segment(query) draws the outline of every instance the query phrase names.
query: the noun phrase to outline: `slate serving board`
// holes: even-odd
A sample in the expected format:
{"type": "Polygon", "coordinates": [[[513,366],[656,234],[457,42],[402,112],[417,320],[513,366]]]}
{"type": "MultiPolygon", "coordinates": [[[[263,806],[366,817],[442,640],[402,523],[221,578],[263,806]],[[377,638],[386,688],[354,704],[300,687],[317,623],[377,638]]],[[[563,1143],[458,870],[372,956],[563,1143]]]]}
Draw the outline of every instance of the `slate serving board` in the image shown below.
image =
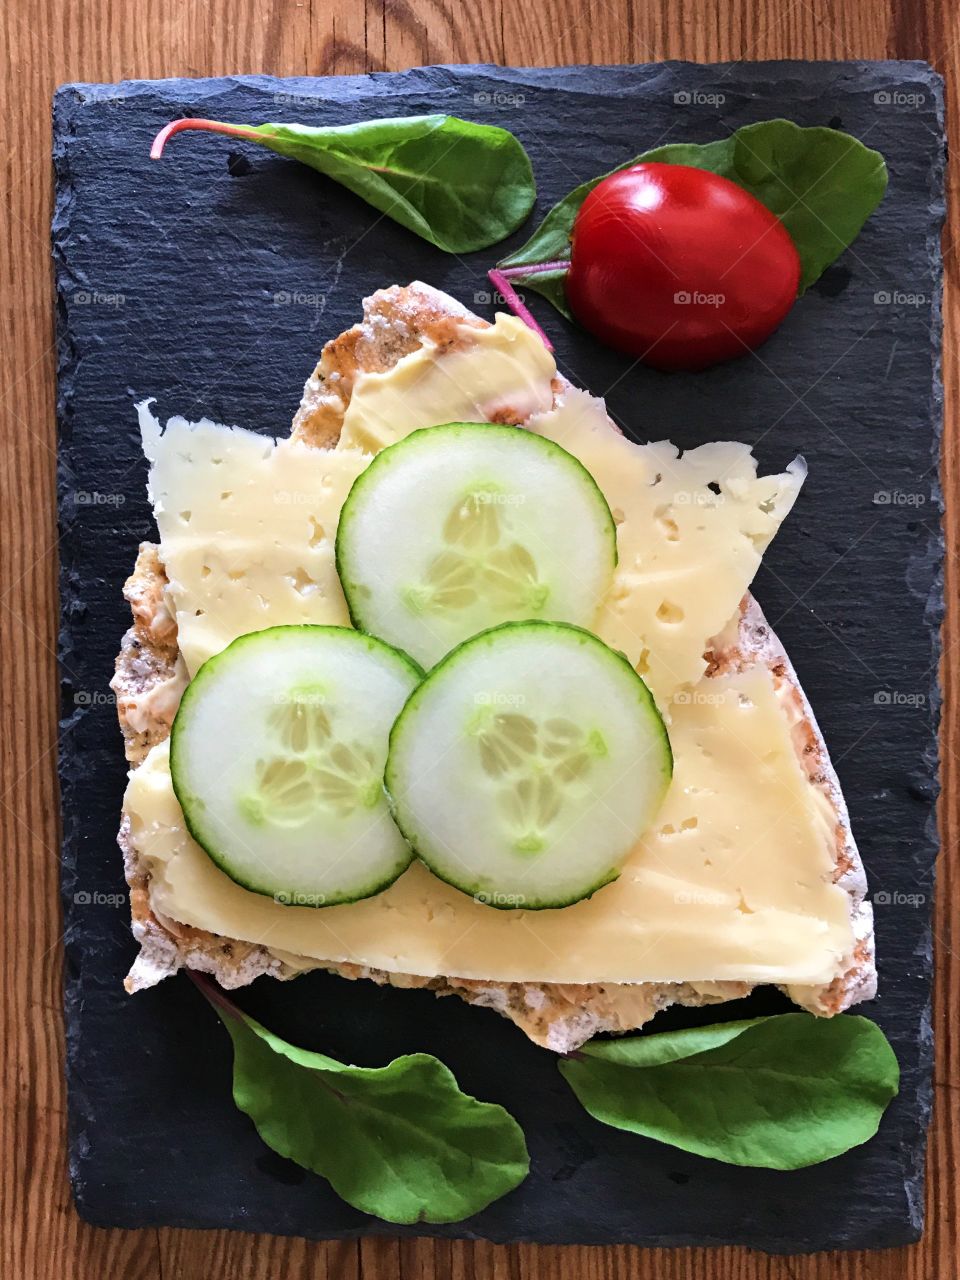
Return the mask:
{"type": "MultiPolygon", "coordinates": [[[[283,434],[323,341],[356,321],[361,297],[384,284],[422,277],[491,316],[485,271],[506,249],[459,258],[442,254],[312,172],[247,145],[190,135],[177,139],[160,165],[147,160],[150,139],[165,121],[187,113],[248,123],[285,118],[320,124],[441,110],[514,129],[532,154],[543,211],[577,183],[663,141],[707,140],[773,115],[846,129],[885,153],[892,176],[888,196],[853,247],[830,269],[759,355],[698,375],[661,375],[621,359],[534,302],[556,342],[561,370],[601,395],[625,430],[640,440],[668,437],[684,447],[723,437],[754,443],[764,469],[779,469],[802,451],[811,479],[767,558],[755,591],[796,664],[838,766],[875,896],[882,994],[865,1011],[889,1033],[903,1068],[903,1089],[873,1142],[827,1165],[789,1174],[731,1168],[598,1125],[580,1109],[548,1054],[491,1011],[315,974],[284,986],[264,979],[239,997],[246,1008],[293,1042],[371,1066],[414,1049],[438,1054],[470,1093],[506,1104],[526,1130],[533,1164],[526,1184],[473,1219],[430,1233],[502,1241],[670,1244],[743,1242],[774,1252],[905,1244],[921,1232],[923,1155],[930,1100],[931,897],[935,831],[938,624],[941,619],[938,354],[943,141],[941,81],[924,63],[777,63],[528,70],[440,66],[395,74],[284,81],[259,77],[65,86],[56,94],[54,247],[59,297],[64,874],[71,1177],[80,1214],[99,1225],[229,1227],[322,1237],[408,1233],[346,1207],[323,1181],[270,1153],[231,1102],[228,1036],[183,977],[129,999],[120,985],[134,953],[115,834],[125,771],[108,681],[128,613],[119,593],[141,539],[152,537],[133,402],[153,394],[161,417],[180,412],[283,434]]],[[[721,1010],[662,1014],[658,1028],[787,1007],[767,991],[721,1010]]]]}

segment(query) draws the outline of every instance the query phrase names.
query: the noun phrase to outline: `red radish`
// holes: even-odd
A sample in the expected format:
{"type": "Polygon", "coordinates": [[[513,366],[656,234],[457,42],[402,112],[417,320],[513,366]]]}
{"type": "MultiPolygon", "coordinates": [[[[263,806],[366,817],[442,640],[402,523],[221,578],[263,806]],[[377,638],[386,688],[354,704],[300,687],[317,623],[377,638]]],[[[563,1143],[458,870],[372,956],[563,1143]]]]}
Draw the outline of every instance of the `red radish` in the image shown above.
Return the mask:
{"type": "Polygon", "coordinates": [[[789,233],[773,213],[737,184],[705,170],[676,164],[645,163],[608,175],[584,200],[573,226],[571,263],[565,282],[566,296],[577,320],[603,341],[663,370],[697,370],[740,355],[762,344],[782,322],[796,299],[801,269],[799,256],[789,233]]]}

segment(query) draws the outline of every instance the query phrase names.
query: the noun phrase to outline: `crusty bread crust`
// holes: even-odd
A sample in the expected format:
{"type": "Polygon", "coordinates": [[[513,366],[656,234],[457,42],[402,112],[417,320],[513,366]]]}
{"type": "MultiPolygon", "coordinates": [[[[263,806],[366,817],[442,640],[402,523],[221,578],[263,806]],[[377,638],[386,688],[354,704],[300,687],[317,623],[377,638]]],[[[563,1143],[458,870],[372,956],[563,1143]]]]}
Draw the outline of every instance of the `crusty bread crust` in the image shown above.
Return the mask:
{"type": "MultiPolygon", "coordinates": [[[[425,988],[495,1010],[510,1018],[534,1041],[558,1052],[569,1052],[598,1032],[621,1032],[638,1028],[670,1004],[703,1005],[745,996],[753,986],[742,982],[605,984],[495,983],[444,976],[426,978],[286,955],[259,945],[223,938],[160,916],[150,908],[149,881],[125,816],[119,836],[131,897],[132,927],[141,949],[125,983],[129,992],[148,987],[184,967],[212,974],[226,989],[245,985],[264,973],[284,980],[312,968],[396,986],[425,988]]],[[[708,678],[763,663],[771,671],[802,764],[811,784],[824,793],[835,816],[835,881],[848,893],[855,944],[835,978],[826,986],[787,989],[794,1002],[827,1017],[875,994],[872,909],[865,901],[865,879],[840,788],[818,726],[786,654],[750,595],[743,600],[738,619],[710,645],[708,678]]],[[[486,323],[437,290],[416,282],[379,291],[365,301],[363,321],[327,344],[307,385],[293,425],[293,435],[316,448],[335,444],[358,371],[387,369],[428,340],[443,350],[464,341],[464,327],[484,327],[486,323]]],[[[176,625],[165,604],[166,579],[156,546],[142,544],[135,570],[123,589],[133,611],[133,625],[124,638],[113,681],[128,760],[135,769],[153,745],[167,737],[185,680],[176,645],[176,625]]],[[[555,396],[568,384],[557,378],[555,396]]]]}

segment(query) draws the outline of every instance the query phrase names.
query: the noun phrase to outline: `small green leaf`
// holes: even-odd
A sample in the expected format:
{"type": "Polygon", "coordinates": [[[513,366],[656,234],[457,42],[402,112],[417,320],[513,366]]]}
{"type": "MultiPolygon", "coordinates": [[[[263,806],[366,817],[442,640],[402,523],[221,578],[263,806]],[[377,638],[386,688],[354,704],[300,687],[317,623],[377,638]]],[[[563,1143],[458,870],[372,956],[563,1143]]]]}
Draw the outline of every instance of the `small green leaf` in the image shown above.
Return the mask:
{"type": "Polygon", "coordinates": [[[893,1050],[880,1028],[865,1018],[848,1014],[824,1020],[805,1013],[794,1013],[666,1033],[589,1043],[558,1067],[586,1110],[600,1122],[728,1163],[778,1169],[795,1169],[828,1160],[874,1136],[887,1103],[899,1092],[899,1069],[893,1050]]]}
{"type": "Polygon", "coordinates": [[[199,129],[252,140],[283,156],[300,161],[342,184],[386,215],[447,252],[462,253],[483,249],[507,237],[522,224],[533,206],[536,190],[529,157],[517,137],[502,128],[470,122],[448,115],[436,114],[362,122],[345,126],[316,127],[290,123],[268,123],[251,127],[194,119],[173,122],[157,138],[151,155],[158,158],[168,137],[185,129],[199,129]]]}
{"type": "MultiPolygon", "coordinates": [[[[704,144],[667,144],[632,158],[611,172],[645,162],[682,164],[711,171],[740,185],[780,218],[792,236],[801,260],[801,295],[852,242],[883,197],[887,184],[887,171],[883,156],[850,135],[826,127],[803,128],[786,119],[774,119],[743,127],[725,139],[704,144]]],[[[570,257],[570,236],[576,216],[586,196],[607,174],[581,184],[550,210],[528,242],[497,265],[502,268],[516,268],[570,257]]],[[[543,295],[568,318],[572,318],[563,292],[564,271],[514,278],[543,295]]]]}
{"type": "Polygon", "coordinates": [[[473,1215],[520,1184],[529,1172],[529,1160],[522,1129],[501,1106],[476,1100],[460,1090],[451,1071],[435,1057],[421,1053],[401,1057],[380,1068],[359,1068],[288,1044],[242,1012],[207,981],[193,977],[230,1032],[234,1047],[234,1101],[253,1121],[261,1137],[273,1150],[325,1178],[343,1199],[360,1210],[393,1223],[456,1222],[473,1215]]]}

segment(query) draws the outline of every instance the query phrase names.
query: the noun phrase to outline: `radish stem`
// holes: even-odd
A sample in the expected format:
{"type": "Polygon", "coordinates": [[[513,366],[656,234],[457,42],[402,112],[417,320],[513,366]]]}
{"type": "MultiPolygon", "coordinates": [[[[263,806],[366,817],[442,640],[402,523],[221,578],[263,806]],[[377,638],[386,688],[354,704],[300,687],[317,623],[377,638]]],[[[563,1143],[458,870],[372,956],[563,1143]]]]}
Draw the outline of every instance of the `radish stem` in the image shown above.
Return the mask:
{"type": "Polygon", "coordinates": [[[155,160],[161,158],[166,142],[177,133],[188,130],[194,130],[217,133],[257,141],[262,140],[258,130],[205,119],[183,118],[171,122],[157,134],[151,147],[150,158],[155,160]]]}
{"type": "Polygon", "coordinates": [[[540,337],[548,351],[552,352],[554,347],[547,335],[526,306],[512,285],[511,280],[524,278],[549,271],[566,271],[571,264],[567,261],[557,261],[526,267],[491,269],[488,273],[488,277],[492,285],[502,296],[509,309],[540,337]]]}
{"type": "Polygon", "coordinates": [[[525,266],[518,266],[500,269],[500,273],[508,280],[522,278],[532,275],[554,271],[568,271],[571,265],[570,260],[557,260],[553,261],[525,266]]]}

